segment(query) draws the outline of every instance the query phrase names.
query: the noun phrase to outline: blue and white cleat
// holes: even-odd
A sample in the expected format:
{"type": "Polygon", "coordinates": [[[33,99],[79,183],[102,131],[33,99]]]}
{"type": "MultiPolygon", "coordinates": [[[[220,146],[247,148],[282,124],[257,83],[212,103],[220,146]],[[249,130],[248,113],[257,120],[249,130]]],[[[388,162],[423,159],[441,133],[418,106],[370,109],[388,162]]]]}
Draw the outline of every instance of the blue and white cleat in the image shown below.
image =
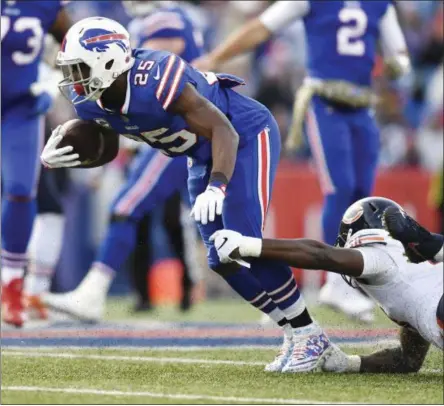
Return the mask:
{"type": "Polygon", "coordinates": [[[305,327],[294,329],[293,342],[293,350],[291,356],[282,370],[283,373],[317,372],[321,371],[325,357],[332,351],[332,345],[324,332],[315,322],[305,327]]]}
{"type": "Polygon", "coordinates": [[[275,358],[271,363],[267,364],[264,370],[267,372],[281,372],[284,367],[287,363],[293,352],[294,343],[292,339],[285,335],[283,343],[280,350],[278,354],[275,358]]]}

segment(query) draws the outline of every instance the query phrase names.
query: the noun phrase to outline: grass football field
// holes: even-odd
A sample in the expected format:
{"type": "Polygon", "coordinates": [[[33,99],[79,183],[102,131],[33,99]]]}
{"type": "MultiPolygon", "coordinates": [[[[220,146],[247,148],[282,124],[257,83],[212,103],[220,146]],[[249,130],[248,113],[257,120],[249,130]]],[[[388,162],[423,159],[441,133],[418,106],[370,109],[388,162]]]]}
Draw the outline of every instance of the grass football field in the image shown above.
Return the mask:
{"type": "MultiPolygon", "coordinates": [[[[12,343],[5,339],[8,345],[2,345],[1,369],[2,373],[1,404],[147,404],[153,403],[178,404],[273,404],[328,403],[443,404],[443,353],[435,349],[431,351],[420,374],[398,375],[272,374],[263,372],[263,366],[275,356],[277,350],[269,346],[244,347],[235,345],[206,347],[175,344],[176,334],[199,334],[199,329],[193,330],[192,323],[206,322],[234,324],[232,331],[239,335],[242,324],[257,322],[258,312],[237,301],[201,303],[191,313],[184,315],[169,307],[160,308],[155,312],[135,317],[128,313],[128,300],[113,300],[108,307],[109,324],[122,319],[138,322],[172,321],[165,333],[173,340],[169,346],[150,346],[112,345],[102,340],[96,347],[58,343],[27,346],[27,336],[12,343]]],[[[343,328],[344,336],[351,331],[363,331],[361,342],[343,343],[347,353],[368,353],[376,349],[374,342],[365,340],[365,332],[370,331],[368,326],[352,322],[329,310],[313,308],[315,318],[329,329],[343,328]]],[[[386,329],[394,326],[379,313],[377,319],[370,329],[386,329]]],[[[74,327],[69,333],[74,335],[77,328],[81,337],[82,327],[74,327]]],[[[45,336],[43,327],[39,333],[44,341],[45,336]]],[[[48,336],[55,336],[54,330],[49,330],[48,336]]]]}

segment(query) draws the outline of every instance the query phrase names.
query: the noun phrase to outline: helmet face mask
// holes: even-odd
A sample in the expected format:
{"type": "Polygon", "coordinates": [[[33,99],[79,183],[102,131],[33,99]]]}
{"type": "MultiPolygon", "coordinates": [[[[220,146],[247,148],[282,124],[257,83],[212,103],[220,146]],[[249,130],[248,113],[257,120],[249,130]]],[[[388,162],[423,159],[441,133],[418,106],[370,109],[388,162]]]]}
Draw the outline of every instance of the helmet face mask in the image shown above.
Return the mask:
{"type": "Polygon", "coordinates": [[[336,242],[336,246],[344,247],[347,240],[350,236],[359,231],[365,229],[384,229],[383,220],[383,213],[386,208],[393,207],[402,208],[401,206],[392,200],[380,197],[371,197],[362,199],[352,204],[345,212],[339,227],[339,233],[336,242]]]}
{"type": "Polygon", "coordinates": [[[59,84],[59,88],[62,94],[75,105],[88,100],[94,101],[98,100],[106,89],[102,88],[103,84],[99,78],[91,78],[90,68],[84,62],[78,62],[72,64],[60,65],[64,78],[59,84]],[[73,97],[73,92],[75,93],[74,98],[73,97]]]}
{"type": "Polygon", "coordinates": [[[64,78],[59,84],[59,88],[62,94],[75,105],[88,101],[97,101],[106,89],[123,73],[131,69],[135,61],[131,50],[129,34],[123,26],[113,20],[100,17],[90,17],[82,20],[73,25],[67,33],[57,57],[57,65],[61,67],[64,78]]]}

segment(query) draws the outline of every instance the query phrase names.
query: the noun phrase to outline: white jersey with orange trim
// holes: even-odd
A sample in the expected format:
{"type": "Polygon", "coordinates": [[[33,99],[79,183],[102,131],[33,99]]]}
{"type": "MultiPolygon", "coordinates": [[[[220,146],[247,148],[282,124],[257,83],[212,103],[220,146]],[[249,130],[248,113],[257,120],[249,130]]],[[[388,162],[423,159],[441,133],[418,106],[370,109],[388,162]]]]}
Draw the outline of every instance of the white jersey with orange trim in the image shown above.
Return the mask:
{"type": "Polygon", "coordinates": [[[359,286],[371,297],[377,302],[390,319],[402,326],[409,326],[419,332],[422,337],[439,348],[443,349],[443,333],[437,321],[437,312],[438,304],[443,294],[443,264],[434,264],[427,262],[416,264],[410,263],[405,255],[403,246],[400,242],[391,238],[386,231],[379,230],[362,230],[351,237],[346,246],[351,248],[356,247],[364,256],[364,271],[361,278],[355,280],[359,286]],[[370,239],[372,232],[376,236],[373,244],[370,239]]]}

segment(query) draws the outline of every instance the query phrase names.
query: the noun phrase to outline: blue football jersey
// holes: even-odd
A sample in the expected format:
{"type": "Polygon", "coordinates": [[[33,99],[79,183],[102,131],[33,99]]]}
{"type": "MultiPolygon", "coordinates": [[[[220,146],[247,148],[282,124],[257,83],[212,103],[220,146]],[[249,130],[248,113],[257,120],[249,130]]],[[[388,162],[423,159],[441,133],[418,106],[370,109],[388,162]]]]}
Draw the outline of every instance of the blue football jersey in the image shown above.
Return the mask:
{"type": "Polygon", "coordinates": [[[129,24],[128,28],[132,41],[137,48],[141,48],[146,41],[153,39],[169,39],[178,37],[183,39],[185,43],[184,51],[179,56],[186,61],[190,62],[203,54],[203,35],[198,29],[194,27],[193,23],[184,10],[178,7],[162,8],[156,10],[142,18],[136,18],[129,24]]]}
{"type": "Polygon", "coordinates": [[[219,108],[231,122],[239,135],[239,148],[245,146],[251,138],[256,137],[266,126],[269,121],[270,113],[266,107],[254,100],[238,93],[231,88],[244,84],[243,80],[232,75],[226,74],[202,73],[189,65],[179,57],[169,52],[137,49],[132,52],[136,60],[128,75],[128,84],[125,102],[120,112],[102,109],[100,102],[88,101],[75,106],[79,118],[93,120],[103,125],[109,125],[118,133],[140,141],[144,141],[153,147],[160,149],[169,156],[188,155],[200,161],[207,161],[211,159],[211,147],[209,141],[188,131],[187,124],[180,116],[169,113],[168,108],[180,95],[188,82],[195,87],[199,93],[219,108]]]}
{"type": "Polygon", "coordinates": [[[332,1],[310,0],[310,7],[309,12],[304,18],[307,43],[309,75],[315,78],[345,80],[361,86],[369,86],[371,82],[371,75],[375,60],[377,44],[379,37],[379,23],[392,1],[385,0],[359,1],[332,1]]]}
{"type": "Polygon", "coordinates": [[[2,110],[7,109],[24,98],[31,98],[29,91],[31,84],[38,79],[38,67],[40,62],[44,44],[44,36],[50,30],[56,19],[58,13],[63,5],[63,1],[40,1],[1,1],[1,64],[2,86],[1,94],[2,102],[2,110]]]}

